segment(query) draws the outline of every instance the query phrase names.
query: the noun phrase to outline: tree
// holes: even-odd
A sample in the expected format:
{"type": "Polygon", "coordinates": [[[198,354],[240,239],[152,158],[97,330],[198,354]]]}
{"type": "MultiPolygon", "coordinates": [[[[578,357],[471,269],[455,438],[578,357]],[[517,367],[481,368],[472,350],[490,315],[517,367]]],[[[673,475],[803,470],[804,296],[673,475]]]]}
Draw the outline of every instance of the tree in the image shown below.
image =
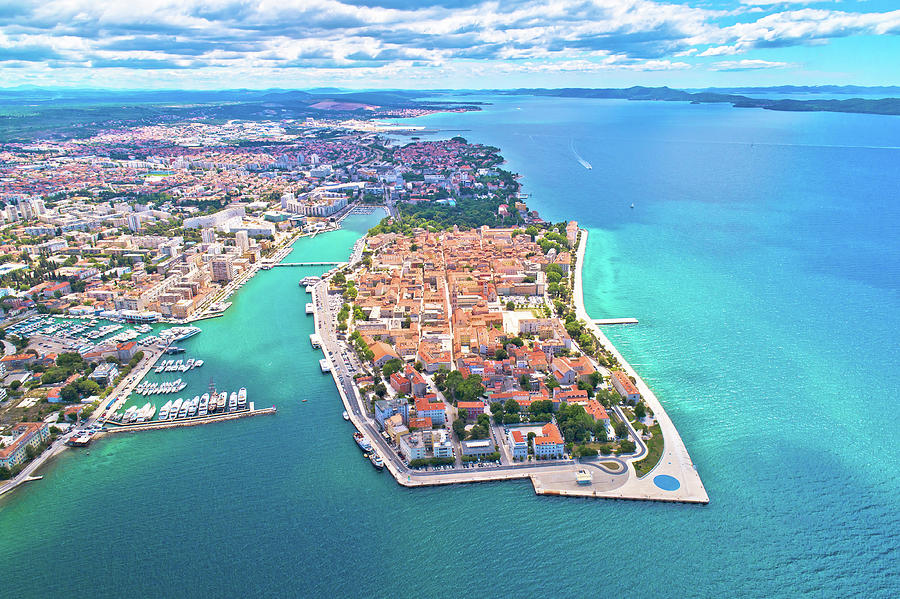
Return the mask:
{"type": "Polygon", "coordinates": [[[521,389],[526,391],[531,390],[531,380],[530,376],[526,374],[522,374],[519,378],[518,382],[521,389]]]}
{"type": "Polygon", "coordinates": [[[508,354],[506,350],[502,348],[496,348],[494,355],[494,359],[500,361],[508,359],[508,354]]]}
{"type": "Polygon", "coordinates": [[[519,412],[520,408],[519,404],[513,398],[509,398],[505,403],[503,407],[505,412],[510,414],[514,414],[519,412]]]}
{"type": "Polygon", "coordinates": [[[462,440],[466,438],[465,422],[465,418],[458,418],[453,421],[452,425],[452,429],[459,439],[462,440]]]}
{"type": "Polygon", "coordinates": [[[635,406],[634,411],[635,417],[640,420],[646,416],[646,408],[645,404],[640,400],[635,406]]]}
{"type": "Polygon", "coordinates": [[[383,365],[382,370],[383,375],[386,379],[395,373],[400,371],[403,366],[403,362],[398,359],[391,359],[383,365]]]}
{"type": "Polygon", "coordinates": [[[614,428],[617,438],[625,438],[628,433],[628,428],[624,422],[617,422],[614,428]]]}
{"type": "Polygon", "coordinates": [[[514,302],[510,300],[506,304],[506,310],[511,311],[515,311],[516,307],[514,302]]]}
{"type": "Polygon", "coordinates": [[[491,402],[490,407],[491,414],[493,414],[494,422],[498,424],[502,424],[505,413],[504,407],[503,403],[499,402],[491,402]]]}
{"type": "Polygon", "coordinates": [[[62,388],[60,392],[60,398],[62,402],[69,403],[73,403],[78,401],[78,393],[77,389],[74,384],[69,384],[62,388]]]}

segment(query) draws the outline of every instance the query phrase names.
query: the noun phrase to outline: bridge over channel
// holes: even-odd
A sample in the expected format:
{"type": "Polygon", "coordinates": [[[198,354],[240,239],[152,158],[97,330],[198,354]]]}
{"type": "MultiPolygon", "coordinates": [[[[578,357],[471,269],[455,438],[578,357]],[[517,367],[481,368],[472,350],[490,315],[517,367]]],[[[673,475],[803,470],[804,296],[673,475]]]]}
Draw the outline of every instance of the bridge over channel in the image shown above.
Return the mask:
{"type": "Polygon", "coordinates": [[[319,262],[288,262],[290,263],[282,262],[272,264],[272,266],[277,267],[289,267],[312,266],[336,266],[345,264],[345,262],[333,262],[321,261],[319,262]]]}

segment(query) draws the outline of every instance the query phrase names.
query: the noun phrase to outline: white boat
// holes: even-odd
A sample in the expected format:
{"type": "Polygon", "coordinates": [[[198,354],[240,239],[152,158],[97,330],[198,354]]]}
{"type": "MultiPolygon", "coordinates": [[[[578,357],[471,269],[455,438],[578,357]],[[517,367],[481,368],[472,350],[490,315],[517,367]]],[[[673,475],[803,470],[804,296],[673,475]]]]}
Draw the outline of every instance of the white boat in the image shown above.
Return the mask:
{"type": "Polygon", "coordinates": [[[205,362],[201,359],[197,359],[196,361],[195,359],[193,366],[196,368],[202,367],[204,363],[205,362]]]}
{"type": "Polygon", "coordinates": [[[238,392],[237,401],[237,408],[242,409],[246,407],[247,399],[247,393],[246,389],[242,387],[238,392]]]}
{"type": "Polygon", "coordinates": [[[313,303],[307,303],[305,307],[305,311],[307,315],[309,315],[314,314],[315,310],[315,307],[313,303]]]}
{"type": "Polygon", "coordinates": [[[147,402],[139,411],[136,421],[139,422],[143,422],[147,420],[147,415],[152,406],[151,402],[147,402]]]}
{"type": "Polygon", "coordinates": [[[350,419],[350,417],[347,411],[343,411],[342,416],[345,421],[349,421],[350,419]]]}
{"type": "Polygon", "coordinates": [[[178,417],[178,414],[183,406],[183,400],[179,397],[172,405],[169,411],[168,419],[174,419],[178,417]]]}
{"type": "Polygon", "coordinates": [[[167,330],[160,333],[161,337],[164,333],[168,341],[175,342],[179,342],[189,338],[201,332],[201,328],[190,326],[186,327],[175,327],[167,330]]]}
{"type": "Polygon", "coordinates": [[[172,407],[172,401],[168,401],[160,408],[158,418],[160,420],[164,420],[168,419],[170,410],[172,407]]]}
{"type": "Polygon", "coordinates": [[[177,418],[186,418],[191,402],[190,400],[184,400],[179,409],[177,414],[177,418]]]}
{"type": "Polygon", "coordinates": [[[327,359],[323,358],[319,360],[320,365],[320,369],[321,369],[323,373],[327,373],[331,372],[331,369],[329,364],[328,363],[327,359]]]}
{"type": "Polygon", "coordinates": [[[208,414],[209,398],[209,394],[205,393],[200,398],[198,414],[201,416],[205,416],[208,414]]]}
{"type": "Polygon", "coordinates": [[[227,392],[222,392],[218,395],[217,402],[217,407],[218,411],[224,411],[226,407],[227,399],[227,392]]]}
{"type": "Polygon", "coordinates": [[[232,392],[229,397],[228,406],[228,411],[235,411],[237,407],[237,394],[234,392],[232,392]]]}

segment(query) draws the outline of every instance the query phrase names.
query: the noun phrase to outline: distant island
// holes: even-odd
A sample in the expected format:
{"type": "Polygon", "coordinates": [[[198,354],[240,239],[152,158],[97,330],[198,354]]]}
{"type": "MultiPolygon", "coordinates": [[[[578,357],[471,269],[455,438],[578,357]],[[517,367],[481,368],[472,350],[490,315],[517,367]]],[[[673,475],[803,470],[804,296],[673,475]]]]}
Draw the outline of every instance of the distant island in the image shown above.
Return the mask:
{"type": "MultiPolygon", "coordinates": [[[[854,97],[846,99],[812,99],[806,100],[753,98],[743,95],[718,91],[698,91],[692,92],[664,87],[648,87],[637,86],[623,89],[605,88],[562,88],[558,89],[526,88],[511,90],[491,90],[491,93],[503,95],[526,95],[558,97],[690,102],[695,104],[728,103],[737,108],[762,108],[768,110],[800,112],[831,112],[900,115],[900,97],[890,97],[875,99],[854,97]]],[[[822,88],[793,88],[789,87],[775,88],[759,88],[761,93],[813,93],[817,90],[821,93],[845,93],[840,86],[827,86],[822,88]]],[[[891,90],[899,91],[895,88],[871,88],[870,93],[876,94],[891,90]]],[[[869,89],[854,86],[851,93],[863,93],[869,89]]],[[[749,93],[753,88],[740,88],[749,93]]]]}

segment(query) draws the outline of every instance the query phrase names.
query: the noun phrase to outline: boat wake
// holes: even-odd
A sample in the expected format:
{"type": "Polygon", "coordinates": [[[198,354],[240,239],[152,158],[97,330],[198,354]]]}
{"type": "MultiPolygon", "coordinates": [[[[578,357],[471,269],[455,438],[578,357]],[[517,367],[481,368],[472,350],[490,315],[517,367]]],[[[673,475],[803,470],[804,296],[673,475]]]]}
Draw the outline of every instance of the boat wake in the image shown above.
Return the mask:
{"type": "Polygon", "coordinates": [[[576,159],[584,168],[588,170],[592,170],[592,165],[581,156],[576,150],[574,142],[574,137],[570,141],[570,148],[576,159]]]}

